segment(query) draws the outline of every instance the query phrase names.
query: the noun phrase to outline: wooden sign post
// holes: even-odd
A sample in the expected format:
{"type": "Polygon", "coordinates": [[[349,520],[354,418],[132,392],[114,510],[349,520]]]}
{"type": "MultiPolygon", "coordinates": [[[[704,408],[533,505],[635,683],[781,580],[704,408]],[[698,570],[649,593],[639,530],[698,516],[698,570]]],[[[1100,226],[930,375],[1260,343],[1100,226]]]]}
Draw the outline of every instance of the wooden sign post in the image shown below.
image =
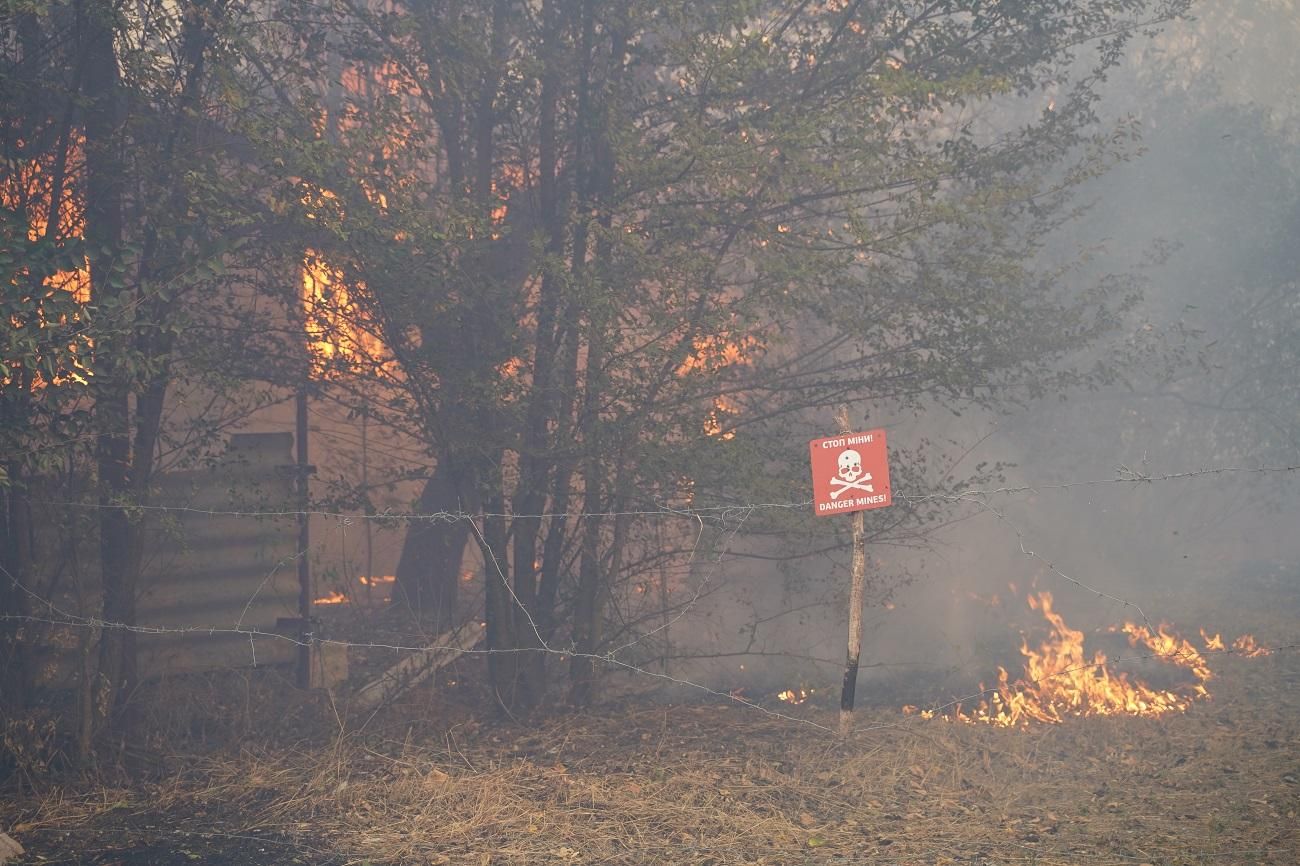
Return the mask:
{"type": "Polygon", "coordinates": [[[842,435],[811,440],[810,449],[815,513],[819,516],[853,514],[853,549],[847,648],[839,720],[840,735],[847,735],[851,728],[861,648],[862,610],[865,576],[865,525],[863,511],[892,505],[888,468],[885,430],[879,429],[857,433],[851,431],[846,407],[840,407],[836,419],[842,435]]]}

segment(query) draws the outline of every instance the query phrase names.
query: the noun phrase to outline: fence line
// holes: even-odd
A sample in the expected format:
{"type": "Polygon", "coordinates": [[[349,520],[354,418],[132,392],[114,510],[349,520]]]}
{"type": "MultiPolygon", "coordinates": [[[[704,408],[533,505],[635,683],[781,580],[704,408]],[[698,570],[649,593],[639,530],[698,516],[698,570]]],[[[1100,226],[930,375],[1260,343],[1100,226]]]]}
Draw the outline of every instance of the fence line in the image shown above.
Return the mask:
{"type": "MultiPolygon", "coordinates": [[[[481,518],[532,519],[564,518],[568,519],[651,516],[697,519],[712,518],[723,520],[763,510],[788,510],[808,508],[814,504],[811,498],[792,501],[723,504],[703,506],[678,506],[663,504],[655,507],[620,511],[573,511],[536,513],[443,511],[425,512],[399,512],[388,509],[370,514],[311,509],[301,510],[287,509],[265,510],[212,509],[154,504],[109,503],[36,498],[31,500],[32,504],[93,510],[109,509],[145,512],[167,512],[214,516],[273,518],[305,516],[337,519],[350,526],[355,521],[421,521],[450,523],[481,518]]],[[[1113,484],[1139,485],[1225,474],[1282,474],[1300,471],[1300,464],[1268,467],[1216,467],[1172,473],[1146,474],[1121,466],[1118,477],[1043,484],[1027,484],[986,489],[974,488],[953,493],[912,494],[893,490],[893,499],[911,504],[938,502],[960,503],[1007,495],[1113,484]]]]}
{"type": "MultiPolygon", "coordinates": [[[[467,656],[539,652],[569,658],[584,658],[733,702],[768,715],[835,734],[834,730],[811,720],[776,710],[731,691],[724,691],[661,671],[649,670],[617,656],[682,620],[697,603],[730,551],[730,546],[751,516],[762,510],[809,509],[813,500],[794,501],[687,507],[659,506],[652,509],[600,512],[568,512],[565,517],[673,517],[694,521],[699,527],[687,559],[693,566],[702,543],[706,521],[727,528],[726,538],[695,591],[672,619],[605,653],[587,653],[548,644],[529,611],[524,611],[539,646],[520,648],[473,648],[463,651],[467,656]]],[[[1300,471],[1300,466],[1216,467],[1173,473],[1145,474],[1121,466],[1118,477],[918,495],[894,492],[897,501],[916,504],[933,501],[972,504],[1011,528],[1020,554],[1043,563],[1050,572],[1079,589],[1136,611],[1148,628],[1155,629],[1145,610],[1138,603],[1106,592],[1068,574],[1029,546],[1025,532],[989,500],[1000,496],[1112,484],[1147,484],[1226,474],[1282,474],[1300,471]]],[[[74,628],[126,630],[140,635],[239,636],[248,637],[256,666],[255,638],[286,641],[297,646],[325,645],[404,652],[427,652],[450,647],[336,640],[306,632],[305,638],[244,626],[242,613],[234,627],[134,625],[70,613],[32,590],[0,565],[0,571],[51,616],[0,614],[0,622],[26,622],[74,628]]],[[[489,517],[558,517],[555,513],[532,515],[454,512],[353,514],[320,510],[244,511],[175,506],[40,500],[41,504],[64,507],[188,513],[205,516],[275,518],[307,515],[336,519],[341,532],[355,520],[414,520],[452,522],[467,520],[481,543],[483,539],[477,521],[489,517]]],[[[1029,685],[1108,665],[1187,657],[1190,653],[1152,653],[1081,664],[1035,680],[1020,680],[1029,685]]],[[[983,688],[968,695],[926,708],[934,718],[945,711],[996,694],[998,688],[983,688]]],[[[501,563],[489,556],[486,562],[518,606],[519,601],[501,563]]],[[[246,605],[244,612],[280,568],[305,553],[299,550],[276,563],[246,605]]],[[[1246,655],[1248,651],[1231,647],[1220,650],[1205,649],[1201,656],[1246,655]]],[[[1300,650],[1300,644],[1283,644],[1261,648],[1273,654],[1300,650]]],[[[858,727],[859,732],[898,725],[858,727]]],[[[920,721],[915,715],[906,721],[920,721]]]]}
{"type": "MultiPolygon", "coordinates": [[[[299,647],[325,645],[356,649],[386,650],[398,652],[432,652],[453,647],[449,645],[408,645],[396,643],[350,641],[320,637],[308,632],[304,639],[288,634],[244,627],[188,626],[141,626],[70,614],[37,595],[15,579],[16,585],[64,618],[59,619],[30,615],[0,614],[0,622],[25,622],[68,627],[121,630],[143,635],[182,635],[205,636],[228,635],[281,640],[299,647]]],[[[551,647],[543,641],[539,647],[455,649],[466,655],[492,655],[540,653],[568,658],[585,658],[617,667],[629,673],[646,676],[688,688],[756,710],[768,716],[809,726],[834,735],[837,730],[809,719],[791,715],[749,699],[734,691],[724,691],[687,679],[648,669],[615,657],[624,647],[603,653],[583,653],[570,648],[551,647]]],[[[1101,661],[1088,662],[1035,679],[1019,679],[1026,685],[1037,685],[1053,679],[1108,666],[1147,661],[1195,657],[1189,652],[1153,653],[1119,656],[1101,661]]],[[[1300,650],[1300,643],[1285,643],[1269,646],[1258,646],[1248,650],[1229,647],[1196,651],[1201,657],[1269,655],[1300,650]]],[[[978,691],[924,708],[935,719],[945,711],[998,693],[997,687],[984,687],[978,691]]],[[[871,725],[852,729],[856,733],[901,726],[893,723],[871,725]]],[[[902,724],[929,720],[913,714],[906,717],[902,724]]],[[[0,567],[11,580],[13,576],[0,567]]]]}

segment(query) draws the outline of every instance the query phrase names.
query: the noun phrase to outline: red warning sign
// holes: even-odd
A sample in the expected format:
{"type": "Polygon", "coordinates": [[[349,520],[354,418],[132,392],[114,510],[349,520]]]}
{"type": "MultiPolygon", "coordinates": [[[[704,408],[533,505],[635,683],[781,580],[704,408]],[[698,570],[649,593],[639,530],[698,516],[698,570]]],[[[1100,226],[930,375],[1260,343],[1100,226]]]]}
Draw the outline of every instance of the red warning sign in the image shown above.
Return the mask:
{"type": "Polygon", "coordinates": [[[840,514],[889,506],[892,502],[889,477],[885,429],[867,431],[812,440],[809,445],[811,462],[815,513],[820,516],[840,514]]]}

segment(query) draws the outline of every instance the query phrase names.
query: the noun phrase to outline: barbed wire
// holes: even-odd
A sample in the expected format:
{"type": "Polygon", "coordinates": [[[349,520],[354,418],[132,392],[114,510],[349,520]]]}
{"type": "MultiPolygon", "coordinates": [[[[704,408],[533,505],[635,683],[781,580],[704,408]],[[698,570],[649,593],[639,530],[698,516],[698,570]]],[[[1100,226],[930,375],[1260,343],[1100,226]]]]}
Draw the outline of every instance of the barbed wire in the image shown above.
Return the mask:
{"type": "MultiPolygon", "coordinates": [[[[259,518],[314,517],[337,519],[348,525],[353,521],[420,521],[453,523],[481,518],[534,519],[562,518],[571,519],[653,516],[692,519],[710,517],[725,520],[764,510],[788,510],[810,508],[815,502],[810,498],[795,500],[749,503],[723,503],[700,506],[663,504],[648,508],[612,511],[553,511],[537,513],[444,510],[427,512],[404,512],[387,509],[370,514],[319,509],[212,509],[181,505],[114,503],[32,498],[32,504],[93,510],[109,509],[143,512],[168,512],[210,516],[259,518]]],[[[958,503],[1008,495],[1114,484],[1137,485],[1226,474],[1280,474],[1300,472],[1300,465],[1255,467],[1214,467],[1178,472],[1147,474],[1121,466],[1116,477],[1041,484],[1012,485],[993,488],[972,488],[949,493],[911,494],[892,490],[893,499],[911,504],[934,502],[958,503]]]]}
{"type": "Polygon", "coordinates": [[[1114,602],[1126,608],[1131,608],[1136,611],[1145,626],[1150,630],[1155,627],[1143,608],[1137,603],[1102,590],[1064,572],[1051,561],[1043,557],[1027,545],[1026,536],[1022,529],[1001,510],[985,501],[977,499],[963,500],[974,503],[983,511],[1009,527],[1014,534],[1020,553],[1026,557],[1041,562],[1048,571],[1080,589],[1100,598],[1114,602]]]}
{"type": "MultiPolygon", "coordinates": [[[[314,516],[336,519],[341,532],[355,520],[384,520],[469,521],[493,578],[500,580],[517,608],[522,609],[538,645],[527,647],[472,647],[466,650],[454,644],[414,645],[332,639],[306,631],[301,637],[243,625],[244,618],[259,593],[281,568],[309,552],[297,550],[276,562],[247,603],[233,628],[209,625],[161,626],[130,624],[71,613],[33,591],[0,565],[0,571],[35,602],[53,614],[49,618],[25,614],[0,614],[0,621],[37,623],[61,627],[123,630],[142,635],[220,636],[233,635],[248,639],[255,667],[257,639],[285,641],[299,647],[316,645],[410,653],[428,653],[453,649],[466,655],[518,654],[539,652],[564,658],[583,658],[735,703],[772,717],[804,725],[832,735],[837,731],[810,719],[780,711],[739,694],[647,668],[619,656],[679,622],[694,608],[728,555],[730,547],[752,514],[765,509],[799,509],[811,507],[813,500],[686,507],[663,505],[650,509],[592,512],[546,513],[535,515],[451,512],[354,514],[321,510],[247,511],[180,506],[45,500],[43,504],[68,507],[188,513],[201,516],[267,518],[314,516]],[[729,531],[689,600],[666,622],[607,652],[579,652],[576,647],[550,646],[486,542],[477,521],[488,518],[671,517],[694,521],[699,527],[686,561],[694,565],[704,537],[705,521],[717,521],[729,531]]],[[[1147,484],[1234,473],[1253,474],[1293,473],[1299,466],[1253,467],[1215,467],[1159,474],[1140,473],[1121,465],[1117,477],[1043,484],[1030,484],[917,495],[895,492],[894,499],[913,504],[935,501],[974,505],[1012,530],[1019,553],[1042,563],[1051,573],[1079,589],[1135,611],[1147,627],[1155,629],[1145,610],[1137,603],[1108,592],[1067,573],[1029,546],[1026,533],[990,499],[1016,494],[1114,484],[1147,484]]],[[[1031,685],[1107,666],[1154,660],[1172,661],[1190,654],[1153,652],[1085,663],[1033,680],[1018,680],[1018,684],[1031,685]]],[[[1000,689],[982,687],[976,692],[925,708],[929,718],[940,718],[945,711],[995,695],[1000,689]]],[[[1202,656],[1245,655],[1252,651],[1230,648],[1204,650],[1202,656]]],[[[1282,644],[1260,648],[1269,653],[1294,652],[1300,644],[1282,644]]],[[[856,728],[858,733],[898,726],[888,724],[856,728]]]]}
{"type": "MultiPolygon", "coordinates": [[[[489,550],[477,526],[476,519],[499,518],[515,519],[536,518],[675,517],[696,521],[701,526],[688,559],[692,563],[702,539],[705,517],[714,519],[724,526],[734,519],[736,523],[728,538],[734,539],[747,519],[757,511],[805,509],[814,504],[812,499],[795,501],[682,507],[664,504],[652,509],[591,512],[546,512],[535,515],[486,512],[474,513],[446,511],[397,513],[386,510],[372,515],[314,509],[298,510],[260,510],[208,509],[176,505],[140,505],[69,500],[33,500],[51,506],[252,518],[319,517],[337,520],[341,530],[351,525],[353,520],[393,521],[470,522],[484,550],[489,550]]],[[[1021,555],[1040,561],[1053,574],[1084,591],[1136,611],[1145,626],[1153,627],[1151,618],[1138,603],[1104,591],[1065,572],[1027,545],[1025,532],[1002,511],[987,500],[997,496],[1114,484],[1145,484],[1233,473],[1268,474],[1300,471],[1300,466],[1250,467],[1213,467],[1175,472],[1148,474],[1120,465],[1117,477],[1042,484],[1011,485],[988,489],[973,488],[952,493],[911,494],[894,491],[894,499],[913,505],[934,501],[972,503],[1012,529],[1021,555]]],[[[671,620],[620,648],[625,650],[679,622],[708,584],[708,574],[695,595],[671,620]]],[[[307,552],[298,551],[277,562],[260,586],[264,587],[279,569],[307,552]]],[[[500,564],[493,561],[494,568],[516,605],[524,610],[500,564]]],[[[540,630],[525,608],[530,627],[543,645],[540,630]]],[[[245,604],[245,614],[262,587],[245,604]]],[[[725,545],[718,562],[726,552],[725,545]]]]}
{"type": "MultiPolygon", "coordinates": [[[[649,669],[616,657],[615,652],[587,653],[571,648],[552,647],[544,643],[538,647],[478,648],[463,649],[453,643],[428,645],[342,640],[318,636],[309,632],[302,637],[280,632],[248,627],[134,625],[66,613],[50,603],[44,602],[62,617],[58,619],[24,614],[0,614],[0,621],[37,623],[56,626],[122,630],[140,635],[234,636],[284,641],[300,648],[316,645],[407,653],[432,653],[450,649],[465,655],[513,655],[535,653],[559,656],[564,659],[583,658],[611,665],[633,674],[645,675],[753,709],[769,716],[809,726],[830,734],[837,730],[806,718],[788,714],[747,698],[733,690],[724,691],[688,679],[649,669]]],[[[1270,655],[1300,650],[1300,643],[1284,643],[1247,649],[1231,647],[1193,651],[1136,654],[1083,663],[1034,679],[1018,679],[1017,685],[1037,686],[1055,679],[1114,665],[1157,660],[1191,659],[1197,657],[1270,655]]],[[[934,704],[925,708],[935,719],[946,711],[999,693],[999,687],[986,687],[941,704],[934,704]]],[[[863,733],[898,726],[887,724],[854,728],[853,733],[863,733]]],[[[909,720],[922,718],[910,715],[909,720]]]]}

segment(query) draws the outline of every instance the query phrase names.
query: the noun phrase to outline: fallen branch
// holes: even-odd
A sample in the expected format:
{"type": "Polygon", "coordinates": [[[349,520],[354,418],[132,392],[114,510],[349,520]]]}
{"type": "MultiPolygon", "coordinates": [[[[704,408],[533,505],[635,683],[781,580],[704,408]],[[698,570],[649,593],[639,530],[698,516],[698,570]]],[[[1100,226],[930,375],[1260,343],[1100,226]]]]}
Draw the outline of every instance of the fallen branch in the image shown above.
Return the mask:
{"type": "Polygon", "coordinates": [[[353,697],[352,705],[364,711],[372,711],[391,702],[426,679],[439,669],[473,648],[484,638],[484,628],[480,622],[474,621],[440,635],[430,647],[414,652],[391,667],[373,681],[360,688],[353,697]]]}

